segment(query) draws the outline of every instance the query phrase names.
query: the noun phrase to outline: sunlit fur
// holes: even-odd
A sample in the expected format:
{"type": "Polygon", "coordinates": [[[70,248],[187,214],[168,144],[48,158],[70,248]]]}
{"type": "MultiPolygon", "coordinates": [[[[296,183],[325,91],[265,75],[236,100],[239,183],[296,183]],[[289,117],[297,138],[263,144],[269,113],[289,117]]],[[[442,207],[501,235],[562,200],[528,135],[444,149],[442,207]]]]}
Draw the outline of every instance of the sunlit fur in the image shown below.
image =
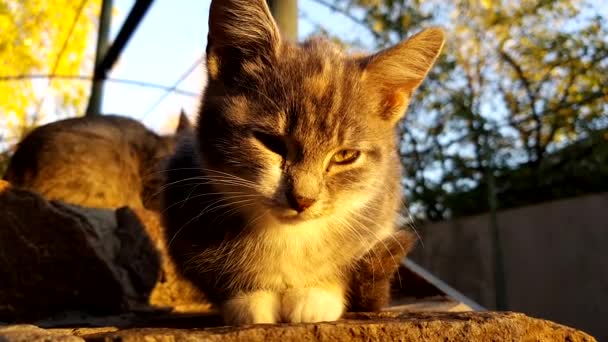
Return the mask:
{"type": "MultiPolygon", "coordinates": [[[[60,120],[37,127],[21,141],[12,157],[4,179],[15,185],[38,192],[48,200],[58,200],[87,207],[108,208],[118,208],[124,206],[135,208],[145,207],[152,210],[160,210],[158,191],[163,182],[164,175],[160,172],[162,163],[175,149],[175,135],[160,136],[133,119],[115,115],[97,115],[60,120]]],[[[186,117],[182,115],[176,134],[187,131],[189,124],[186,117]]]]}
{"type": "Polygon", "coordinates": [[[353,265],[378,241],[395,231],[401,203],[400,168],[396,144],[395,123],[405,111],[410,94],[422,81],[441,49],[444,33],[438,29],[427,30],[406,42],[370,57],[349,57],[325,39],[314,38],[297,45],[282,41],[264,0],[215,1],[211,5],[207,64],[210,78],[202,99],[197,133],[181,145],[170,166],[165,192],[165,219],[170,251],[184,274],[205,291],[222,309],[228,324],[325,321],[339,318],[348,302],[348,282],[353,265]],[[332,155],[343,149],[361,151],[361,156],[350,165],[331,164],[332,155]],[[309,208],[299,214],[286,199],[291,193],[316,200],[309,208]],[[258,135],[271,136],[287,152],[282,156],[258,135]]]}

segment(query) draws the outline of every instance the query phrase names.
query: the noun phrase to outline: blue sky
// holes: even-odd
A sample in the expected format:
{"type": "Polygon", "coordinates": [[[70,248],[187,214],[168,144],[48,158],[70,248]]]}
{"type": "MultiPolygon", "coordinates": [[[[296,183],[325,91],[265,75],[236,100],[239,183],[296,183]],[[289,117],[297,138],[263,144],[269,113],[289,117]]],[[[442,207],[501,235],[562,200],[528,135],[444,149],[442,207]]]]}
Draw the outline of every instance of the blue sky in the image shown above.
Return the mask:
{"type": "MultiPolygon", "coordinates": [[[[150,9],[110,74],[111,78],[136,80],[171,86],[184,74],[203,53],[205,49],[208,29],[208,10],[211,0],[156,0],[150,9]]],[[[164,90],[136,86],[111,82],[106,82],[102,112],[108,113],[128,115],[141,120],[150,127],[157,130],[167,129],[166,121],[177,116],[181,107],[193,118],[199,102],[198,97],[175,94],[168,95],[154,110],[148,111],[163,94],[164,90]]],[[[301,38],[305,37],[315,30],[315,24],[321,24],[342,38],[358,38],[369,40],[369,34],[366,29],[316,3],[312,0],[299,0],[299,33],[301,38]]],[[[205,83],[204,65],[200,64],[179,86],[180,89],[200,93],[205,83]]],[[[134,0],[113,0],[118,13],[113,18],[111,30],[111,40],[116,35],[133,4],[134,0]]]]}

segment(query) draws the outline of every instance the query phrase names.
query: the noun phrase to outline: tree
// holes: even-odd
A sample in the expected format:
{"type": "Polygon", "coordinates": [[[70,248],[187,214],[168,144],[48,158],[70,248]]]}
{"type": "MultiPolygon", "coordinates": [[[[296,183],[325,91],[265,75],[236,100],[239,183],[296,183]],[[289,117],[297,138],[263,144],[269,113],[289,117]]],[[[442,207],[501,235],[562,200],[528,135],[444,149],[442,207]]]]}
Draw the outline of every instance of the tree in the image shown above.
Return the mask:
{"type": "MultiPolygon", "coordinates": [[[[432,0],[341,0],[332,3],[322,0],[315,0],[370,28],[378,47],[403,39],[422,27],[438,23],[448,28],[449,40],[442,58],[417,94],[402,126],[401,152],[406,174],[404,180],[410,208],[420,219],[439,220],[463,214],[488,210],[488,181],[498,177],[498,204],[513,202],[508,198],[500,198],[508,194],[504,177],[521,168],[527,169],[526,177],[517,179],[532,189],[541,184],[549,169],[556,173],[562,171],[545,167],[545,159],[608,126],[607,106],[608,92],[608,25],[605,18],[595,14],[592,1],[558,1],[528,0],[516,2],[459,0],[451,2],[432,0]]],[[[540,199],[530,195],[529,202],[540,199]]]]}
{"type": "MultiPolygon", "coordinates": [[[[461,41],[456,53],[457,61],[466,80],[464,89],[474,106],[463,102],[463,108],[473,117],[478,117],[479,134],[473,134],[475,156],[483,155],[479,138],[485,139],[489,148],[485,158],[478,159],[469,169],[477,168],[481,174],[479,185],[468,191],[452,194],[449,205],[455,215],[478,213],[489,209],[481,191],[488,181],[483,175],[491,172],[493,177],[499,177],[498,197],[502,208],[527,204],[572,195],[570,191],[554,191],[565,187],[563,183],[553,182],[545,189],[547,179],[558,180],[555,174],[563,173],[563,169],[547,167],[548,157],[557,155],[558,150],[576,144],[607,125],[605,105],[608,91],[603,85],[608,83],[606,71],[608,52],[606,19],[593,14],[586,3],[529,1],[517,6],[505,4],[498,6],[494,3],[488,3],[484,6],[471,6],[470,2],[460,3],[459,12],[472,14],[458,17],[457,28],[467,41],[461,41]]],[[[568,154],[559,154],[562,159],[568,154]]]]}
{"type": "Polygon", "coordinates": [[[3,133],[12,132],[0,142],[4,145],[15,142],[31,127],[36,125],[52,108],[56,112],[74,115],[83,110],[89,85],[79,82],[71,82],[35,79],[26,76],[33,74],[45,74],[76,75],[81,74],[83,69],[92,70],[91,59],[94,48],[91,37],[95,32],[97,16],[101,0],[55,0],[51,1],[37,0],[0,0],[0,90],[0,115],[3,119],[0,129],[3,133]],[[49,100],[50,106],[44,106],[42,100],[49,100]]]}

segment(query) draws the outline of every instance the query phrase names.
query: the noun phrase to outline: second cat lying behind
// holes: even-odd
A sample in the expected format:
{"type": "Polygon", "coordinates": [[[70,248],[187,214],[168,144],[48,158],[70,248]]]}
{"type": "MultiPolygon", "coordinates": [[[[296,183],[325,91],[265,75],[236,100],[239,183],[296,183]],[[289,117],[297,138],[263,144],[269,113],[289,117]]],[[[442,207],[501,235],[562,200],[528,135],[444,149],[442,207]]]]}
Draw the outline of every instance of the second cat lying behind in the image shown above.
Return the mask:
{"type": "Polygon", "coordinates": [[[112,208],[127,206],[134,208],[144,207],[159,211],[160,205],[159,189],[165,176],[163,165],[165,158],[174,151],[177,135],[190,130],[190,124],[186,116],[181,113],[176,135],[162,136],[155,133],[136,120],[126,117],[114,115],[102,115],[73,118],[57,121],[38,127],[28,134],[18,145],[3,178],[15,185],[39,192],[48,200],[58,200],[87,207],[112,208]]]}

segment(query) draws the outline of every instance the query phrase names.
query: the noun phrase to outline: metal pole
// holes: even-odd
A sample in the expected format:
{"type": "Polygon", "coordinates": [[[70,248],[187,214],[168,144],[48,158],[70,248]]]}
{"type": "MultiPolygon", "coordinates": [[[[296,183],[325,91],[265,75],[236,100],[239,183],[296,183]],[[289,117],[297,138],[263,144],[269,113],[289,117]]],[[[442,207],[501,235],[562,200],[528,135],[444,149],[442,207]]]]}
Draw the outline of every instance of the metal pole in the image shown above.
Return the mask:
{"type": "Polygon", "coordinates": [[[149,9],[153,3],[153,0],[137,0],[131,9],[116,37],[110,46],[107,48],[103,57],[97,64],[95,70],[95,74],[99,75],[102,80],[106,78],[107,73],[111,70],[128,43],[149,9]]]}
{"type": "Polygon", "coordinates": [[[293,41],[297,41],[298,37],[298,0],[267,0],[272,14],[284,36],[293,41]]]}
{"type": "Polygon", "coordinates": [[[107,51],[109,43],[109,34],[111,22],[111,15],[113,4],[113,0],[103,0],[99,20],[97,42],[95,61],[95,72],[93,78],[92,86],[88,106],[86,112],[86,116],[101,114],[101,101],[103,97],[103,82],[106,75],[98,74],[97,67],[107,51]]]}

